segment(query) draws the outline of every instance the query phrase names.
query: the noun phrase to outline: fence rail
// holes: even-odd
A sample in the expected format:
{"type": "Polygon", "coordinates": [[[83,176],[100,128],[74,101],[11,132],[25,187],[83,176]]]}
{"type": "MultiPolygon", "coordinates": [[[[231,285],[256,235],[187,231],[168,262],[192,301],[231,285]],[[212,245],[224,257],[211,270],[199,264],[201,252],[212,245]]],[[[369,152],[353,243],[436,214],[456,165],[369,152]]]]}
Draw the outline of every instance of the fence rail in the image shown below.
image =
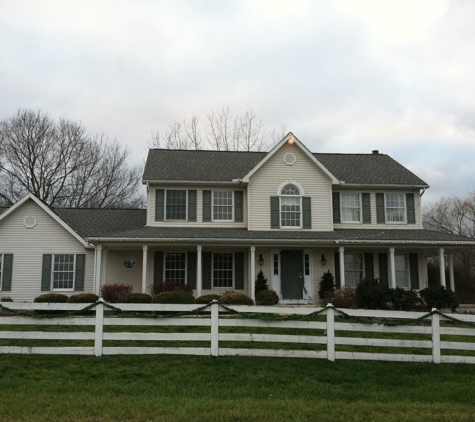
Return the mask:
{"type": "Polygon", "coordinates": [[[475,363],[475,322],[475,315],[384,311],[336,309],[331,306],[316,308],[284,306],[275,307],[241,306],[224,307],[215,302],[197,312],[198,305],[132,304],[117,305],[123,313],[108,314],[111,304],[99,301],[83,316],[51,315],[52,311],[80,312],[86,305],[74,304],[9,303],[3,309],[9,309],[13,314],[6,312],[0,318],[0,353],[33,354],[106,355],[129,354],[168,354],[230,356],[254,356],[320,358],[332,361],[343,359],[446,363],[475,363]],[[292,318],[274,320],[268,318],[272,315],[288,315],[292,318]],[[390,326],[382,322],[392,321],[390,326]],[[61,342],[54,346],[50,342],[61,342]],[[31,316],[24,315],[31,311],[31,316]]]}

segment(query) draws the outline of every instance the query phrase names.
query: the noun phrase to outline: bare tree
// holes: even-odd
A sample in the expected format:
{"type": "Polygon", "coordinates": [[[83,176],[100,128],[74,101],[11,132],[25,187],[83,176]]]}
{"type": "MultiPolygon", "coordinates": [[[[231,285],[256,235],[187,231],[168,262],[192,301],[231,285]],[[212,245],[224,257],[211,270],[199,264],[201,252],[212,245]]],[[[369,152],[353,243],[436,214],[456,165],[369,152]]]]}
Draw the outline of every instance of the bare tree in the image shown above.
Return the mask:
{"type": "Polygon", "coordinates": [[[97,207],[138,206],[142,201],[138,188],[140,181],[140,167],[128,167],[127,158],[129,154],[128,150],[102,136],[93,138],[86,133],[86,129],[82,124],[63,119],[56,121],[42,111],[18,110],[16,115],[0,122],[0,203],[7,206],[12,205],[27,193],[31,192],[47,204],[53,206],[80,206],[97,207]]]}

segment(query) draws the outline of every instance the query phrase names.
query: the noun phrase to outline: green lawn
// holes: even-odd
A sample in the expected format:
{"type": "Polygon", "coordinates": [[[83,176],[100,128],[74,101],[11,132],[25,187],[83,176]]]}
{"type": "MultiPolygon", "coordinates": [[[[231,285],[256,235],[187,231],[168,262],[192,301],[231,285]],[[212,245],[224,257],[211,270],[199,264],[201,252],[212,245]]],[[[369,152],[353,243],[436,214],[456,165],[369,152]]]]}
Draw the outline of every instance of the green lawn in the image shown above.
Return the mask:
{"type": "Polygon", "coordinates": [[[332,363],[325,360],[269,358],[172,356],[109,356],[105,357],[39,356],[0,355],[0,418],[2,422],[15,421],[288,421],[475,421],[475,365],[465,365],[343,361],[332,363]]]}

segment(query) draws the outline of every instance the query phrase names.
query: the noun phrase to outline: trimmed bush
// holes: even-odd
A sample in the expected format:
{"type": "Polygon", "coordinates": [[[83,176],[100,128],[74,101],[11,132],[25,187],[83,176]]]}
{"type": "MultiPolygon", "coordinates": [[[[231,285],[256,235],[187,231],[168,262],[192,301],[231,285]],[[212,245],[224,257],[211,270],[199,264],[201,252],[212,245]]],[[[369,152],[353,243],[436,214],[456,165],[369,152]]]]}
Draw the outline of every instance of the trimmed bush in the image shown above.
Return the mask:
{"type": "Polygon", "coordinates": [[[189,285],[175,281],[165,281],[163,282],[154,284],[152,290],[153,296],[155,296],[161,293],[171,291],[181,291],[186,292],[192,294],[193,290],[189,285]]]}
{"type": "Polygon", "coordinates": [[[327,297],[332,295],[335,290],[335,285],[334,278],[329,269],[328,271],[324,273],[321,279],[320,284],[319,290],[318,292],[320,299],[324,299],[327,297]]]}
{"type": "Polygon", "coordinates": [[[3,296],[0,298],[0,302],[13,302],[13,299],[9,296],[3,296]]]}
{"type": "Polygon", "coordinates": [[[339,289],[335,290],[332,294],[327,297],[328,301],[332,303],[334,307],[339,308],[357,308],[356,300],[356,296],[355,289],[348,287],[344,287],[343,289],[339,289]]]}
{"type": "Polygon", "coordinates": [[[391,296],[389,288],[381,283],[377,280],[373,280],[365,279],[358,284],[355,290],[356,298],[356,303],[359,308],[370,309],[387,309],[391,298],[391,296]]]}
{"type": "Polygon", "coordinates": [[[396,289],[390,289],[391,307],[392,309],[397,310],[404,311],[419,310],[421,304],[421,300],[419,296],[415,290],[408,290],[401,288],[397,287],[396,289]]]}
{"type": "Polygon", "coordinates": [[[101,296],[106,302],[113,303],[120,303],[126,295],[132,293],[133,286],[128,284],[119,284],[107,284],[102,286],[100,290],[101,290],[101,296]]]}
{"type": "Polygon", "coordinates": [[[266,279],[262,270],[261,269],[257,275],[257,277],[255,283],[255,294],[257,295],[260,291],[267,290],[268,290],[268,280],[266,279]]]}
{"type": "Polygon", "coordinates": [[[253,300],[248,296],[243,293],[239,292],[229,292],[231,293],[224,294],[219,300],[220,303],[230,305],[254,305],[253,300]]]}
{"type": "Polygon", "coordinates": [[[90,293],[83,293],[79,294],[76,294],[69,297],[67,301],[69,303],[93,303],[97,302],[99,298],[97,295],[90,293]]]}
{"type": "Polygon", "coordinates": [[[429,311],[433,308],[441,309],[444,308],[450,308],[452,312],[455,312],[458,306],[458,302],[455,293],[449,289],[442,286],[432,286],[434,287],[429,287],[422,290],[419,293],[424,303],[429,311]]]}
{"type": "Polygon", "coordinates": [[[151,295],[140,293],[132,293],[123,297],[120,303],[134,303],[138,304],[142,303],[147,304],[151,303],[153,299],[151,295]]]}
{"type": "Polygon", "coordinates": [[[48,293],[39,296],[34,299],[35,304],[36,303],[66,303],[68,300],[68,296],[63,294],[55,293],[48,293]]]}
{"type": "Polygon", "coordinates": [[[182,291],[167,291],[154,296],[152,302],[155,303],[178,304],[195,304],[195,299],[191,293],[182,291]]]}
{"type": "Polygon", "coordinates": [[[204,295],[196,299],[196,303],[199,304],[207,304],[214,300],[219,300],[221,297],[221,295],[213,294],[207,294],[209,295],[204,295]]]}
{"type": "Polygon", "coordinates": [[[272,290],[262,290],[256,294],[256,303],[257,305],[266,306],[272,306],[278,303],[280,301],[276,292],[272,290]]]}

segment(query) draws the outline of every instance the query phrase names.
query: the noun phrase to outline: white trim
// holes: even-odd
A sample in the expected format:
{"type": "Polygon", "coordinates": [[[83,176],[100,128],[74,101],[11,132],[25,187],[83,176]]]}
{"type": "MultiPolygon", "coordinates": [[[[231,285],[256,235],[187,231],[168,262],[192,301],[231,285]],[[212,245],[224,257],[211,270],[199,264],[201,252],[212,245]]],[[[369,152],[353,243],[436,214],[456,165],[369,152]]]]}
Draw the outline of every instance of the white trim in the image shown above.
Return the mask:
{"type": "MultiPolygon", "coordinates": [[[[220,222],[225,223],[234,222],[235,220],[235,204],[234,189],[227,188],[225,189],[215,189],[211,190],[211,222],[220,222]],[[214,206],[215,208],[214,200],[214,196],[215,192],[231,192],[231,197],[232,201],[231,208],[231,219],[214,219],[214,206]]],[[[215,205],[218,206],[220,205],[215,205]]]]}
{"type": "Polygon", "coordinates": [[[73,253],[59,253],[57,254],[52,254],[51,271],[50,287],[50,291],[55,292],[68,292],[75,291],[76,274],[77,254],[73,253]],[[73,267],[72,274],[73,272],[72,288],[54,288],[54,274],[60,272],[65,273],[69,273],[72,271],[55,271],[54,266],[55,268],[55,256],[65,256],[68,255],[73,255],[73,267]]]}
{"type": "Polygon", "coordinates": [[[90,247],[91,245],[74,230],[63,220],[49,207],[46,205],[34,195],[31,193],[29,193],[19,201],[4,212],[0,216],[0,222],[22,205],[28,200],[32,200],[34,202],[44,211],[49,215],[66,230],[74,237],[85,247],[90,247]]]}
{"type": "Polygon", "coordinates": [[[177,222],[188,222],[188,189],[164,189],[164,221],[177,222]],[[174,219],[172,218],[168,219],[167,216],[167,192],[169,191],[184,191],[185,193],[185,218],[183,219],[174,219]]]}
{"type": "MultiPolygon", "coordinates": [[[[277,192],[277,196],[281,196],[282,195],[281,192],[284,187],[289,184],[292,184],[296,186],[299,190],[300,191],[299,196],[305,196],[305,193],[303,187],[297,182],[293,180],[288,180],[283,182],[279,185],[279,186],[276,192],[277,192]]],[[[291,196],[293,195],[289,195],[287,196],[291,196]]],[[[292,196],[296,196],[298,195],[294,195],[292,196]]],[[[288,195],[283,195],[286,196],[288,195]]]]}
{"type": "MultiPolygon", "coordinates": [[[[338,192],[340,196],[339,203],[340,201],[340,220],[341,224],[362,224],[363,220],[362,198],[362,193],[360,192],[338,192]],[[344,195],[358,195],[359,199],[359,217],[360,217],[358,221],[352,220],[343,220],[343,212],[342,196],[344,195]]],[[[347,207],[345,208],[349,208],[351,207],[347,207]]]]}
{"type": "Polygon", "coordinates": [[[235,290],[235,270],[236,272],[235,263],[235,252],[228,251],[224,250],[217,252],[211,252],[212,254],[211,267],[211,290],[235,290]],[[214,259],[216,254],[231,254],[232,256],[232,286],[214,286],[214,271],[215,273],[214,264],[214,259]]]}
{"type": "Polygon", "coordinates": [[[142,250],[143,248],[142,267],[142,292],[144,295],[147,291],[147,283],[148,257],[148,245],[143,245],[142,250]]]}
{"type": "MultiPolygon", "coordinates": [[[[188,259],[188,256],[187,251],[175,251],[171,250],[173,251],[164,251],[163,254],[163,281],[169,281],[180,282],[176,280],[168,280],[166,277],[166,270],[167,272],[166,263],[166,258],[168,254],[184,254],[184,261],[185,265],[184,274],[184,279],[183,281],[186,286],[188,278],[187,275],[188,267],[187,263],[188,259]]],[[[170,269],[169,271],[177,271],[176,269],[172,270],[170,269]]],[[[146,245],[142,246],[145,247],[146,245]]]]}
{"type": "Polygon", "coordinates": [[[273,149],[247,174],[246,174],[242,180],[243,182],[248,183],[252,175],[258,170],[280,149],[287,141],[292,140],[292,143],[298,146],[309,158],[312,162],[326,174],[333,184],[340,184],[339,180],[312,154],[303,143],[301,143],[290,131],[279,143],[275,145],[273,149]]]}
{"type": "Polygon", "coordinates": [[[385,219],[385,223],[391,225],[406,225],[408,224],[407,219],[407,210],[406,197],[406,193],[396,192],[384,192],[384,205],[385,219]],[[388,215],[387,208],[388,210],[387,201],[387,195],[402,195],[403,199],[404,208],[403,215],[404,220],[402,221],[388,221],[388,215]]]}

